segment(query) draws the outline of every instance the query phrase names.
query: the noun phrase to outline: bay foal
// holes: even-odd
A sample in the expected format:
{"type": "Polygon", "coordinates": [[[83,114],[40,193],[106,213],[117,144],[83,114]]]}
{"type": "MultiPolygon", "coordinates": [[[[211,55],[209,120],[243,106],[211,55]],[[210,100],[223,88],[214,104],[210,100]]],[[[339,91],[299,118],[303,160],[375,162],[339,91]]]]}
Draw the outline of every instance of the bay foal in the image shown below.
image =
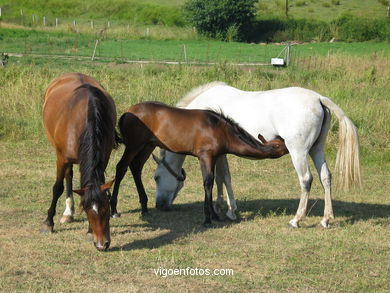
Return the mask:
{"type": "MultiPolygon", "coordinates": [[[[177,153],[196,156],[199,160],[202,174],[205,194],[204,207],[205,220],[203,225],[207,226],[211,225],[211,217],[218,218],[212,206],[212,191],[216,159],[220,156],[228,153],[243,157],[259,159],[272,158],[279,158],[288,152],[283,140],[278,138],[262,144],[253,137],[236,123],[222,114],[207,110],[189,110],[176,108],[154,102],[145,102],[133,106],[119,119],[119,128],[126,147],[123,155],[116,168],[116,176],[114,188],[111,200],[111,211],[113,216],[117,216],[117,197],[120,184],[129,166],[133,175],[140,201],[143,214],[147,212],[147,196],[141,178],[143,166],[156,146],[177,153]]],[[[258,139],[262,140],[261,134],[258,139]]]]}

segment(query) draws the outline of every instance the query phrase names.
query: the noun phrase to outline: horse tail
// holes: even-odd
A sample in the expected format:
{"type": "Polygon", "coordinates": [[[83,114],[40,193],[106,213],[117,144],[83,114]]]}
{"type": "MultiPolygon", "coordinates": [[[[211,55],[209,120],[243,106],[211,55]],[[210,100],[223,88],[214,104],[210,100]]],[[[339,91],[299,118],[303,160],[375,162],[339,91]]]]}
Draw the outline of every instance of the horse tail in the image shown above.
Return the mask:
{"type": "Polygon", "coordinates": [[[355,185],[361,187],[361,176],[359,152],[359,140],[357,128],[349,118],[345,114],[343,110],[327,97],[320,96],[321,104],[326,107],[335,114],[339,121],[339,141],[340,143],[336,159],[336,165],[335,167],[337,175],[337,181],[336,185],[346,191],[355,185]]]}
{"type": "Polygon", "coordinates": [[[219,81],[215,81],[200,86],[192,89],[177,102],[176,106],[180,108],[184,108],[187,106],[201,94],[215,86],[227,85],[226,83],[219,81]]]}
{"type": "Polygon", "coordinates": [[[84,209],[90,208],[93,202],[101,202],[100,191],[100,185],[104,183],[104,174],[107,152],[109,154],[112,148],[115,144],[115,126],[112,120],[109,109],[111,108],[109,101],[103,92],[99,89],[88,84],[84,84],[75,90],[86,90],[88,99],[87,115],[85,127],[79,138],[79,158],[81,179],[80,180],[81,188],[85,188],[86,191],[81,204],[82,204],[84,209]]]}

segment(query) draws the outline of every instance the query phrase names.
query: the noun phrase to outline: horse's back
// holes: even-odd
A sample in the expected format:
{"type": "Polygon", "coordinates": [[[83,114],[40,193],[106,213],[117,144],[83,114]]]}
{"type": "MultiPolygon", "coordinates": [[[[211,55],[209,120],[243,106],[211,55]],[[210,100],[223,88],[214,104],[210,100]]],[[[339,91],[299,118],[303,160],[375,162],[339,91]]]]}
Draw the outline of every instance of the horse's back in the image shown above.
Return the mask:
{"type": "Polygon", "coordinates": [[[124,115],[127,121],[123,120],[123,127],[120,126],[122,134],[124,131],[127,136],[138,136],[143,127],[147,133],[151,132],[153,136],[157,139],[157,145],[176,152],[186,152],[192,149],[195,137],[205,137],[207,130],[211,129],[219,120],[215,119],[215,115],[212,115],[207,111],[195,109],[196,110],[181,109],[157,102],[145,102],[131,106],[127,112],[133,115],[124,115]]]}
{"type": "Polygon", "coordinates": [[[78,145],[79,137],[85,126],[88,109],[88,89],[79,87],[85,84],[89,84],[101,90],[108,99],[112,105],[114,113],[113,118],[114,124],[116,118],[115,107],[111,98],[105,91],[103,87],[93,78],[80,73],[69,73],[61,76],[52,81],[45,93],[43,111],[43,121],[46,133],[51,144],[65,157],[73,161],[77,161],[78,145]]]}
{"type": "Polygon", "coordinates": [[[286,141],[290,140],[295,141],[297,136],[301,136],[310,144],[314,142],[320,130],[323,118],[323,110],[319,98],[319,94],[307,89],[295,87],[279,89],[257,92],[243,91],[233,87],[224,85],[218,85],[201,94],[186,107],[188,109],[205,109],[210,108],[216,111],[221,111],[226,115],[232,118],[253,136],[256,137],[260,133],[264,136],[266,140],[271,140],[279,136],[283,137],[286,141]]]}

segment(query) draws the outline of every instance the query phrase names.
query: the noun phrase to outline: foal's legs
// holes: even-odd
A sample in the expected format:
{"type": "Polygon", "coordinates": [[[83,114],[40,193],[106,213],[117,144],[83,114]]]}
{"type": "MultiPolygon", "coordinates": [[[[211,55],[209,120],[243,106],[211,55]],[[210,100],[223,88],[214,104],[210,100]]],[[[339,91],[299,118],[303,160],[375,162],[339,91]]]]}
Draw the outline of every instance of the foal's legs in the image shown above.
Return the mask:
{"type": "Polygon", "coordinates": [[[235,211],[237,208],[236,202],[234,196],[231,180],[231,176],[230,173],[227,159],[226,155],[222,155],[217,159],[216,164],[216,174],[217,194],[218,198],[217,201],[221,202],[223,197],[223,188],[222,183],[225,183],[226,188],[227,192],[227,200],[228,210],[226,213],[226,215],[229,219],[234,220],[236,219],[235,211]]]}
{"type": "Polygon", "coordinates": [[[148,199],[143,185],[141,175],[142,177],[142,170],[145,163],[150,156],[154,149],[154,147],[150,146],[146,146],[132,161],[130,165],[130,167],[136,186],[138,193],[141,206],[141,211],[142,215],[144,215],[148,212],[147,205],[148,199]]]}
{"type": "Polygon", "coordinates": [[[74,211],[74,201],[72,191],[73,166],[71,163],[66,170],[65,174],[66,184],[66,202],[65,200],[66,207],[60,220],[60,224],[73,222],[74,218],[73,219],[74,211]]]}
{"type": "Polygon", "coordinates": [[[58,199],[61,195],[63,193],[64,187],[63,181],[65,176],[66,168],[67,170],[68,166],[64,161],[62,157],[60,157],[57,153],[57,170],[56,181],[54,185],[53,186],[53,195],[51,204],[49,209],[48,210],[48,215],[46,219],[43,223],[41,228],[41,232],[45,233],[49,233],[53,232],[54,224],[53,218],[56,212],[56,207],[58,199]]]}
{"type": "Polygon", "coordinates": [[[308,199],[310,191],[313,178],[309,168],[307,157],[307,153],[301,150],[295,150],[289,149],[292,159],[293,164],[298,175],[299,180],[301,188],[301,196],[299,204],[298,209],[294,218],[289,222],[289,226],[293,228],[299,228],[299,222],[302,218],[306,216],[307,207],[308,199]]]}
{"type": "Polygon", "coordinates": [[[116,167],[116,173],[113,191],[110,201],[111,211],[111,216],[114,218],[120,217],[120,215],[117,211],[117,198],[120,184],[127,171],[127,169],[135,155],[135,152],[134,152],[127,147],[126,147],[121,159],[118,163],[116,167]]]}
{"type": "Polygon", "coordinates": [[[211,218],[218,220],[218,216],[214,210],[212,203],[212,191],[214,180],[215,158],[206,153],[202,153],[199,157],[202,174],[204,186],[205,193],[204,208],[205,220],[203,225],[206,227],[210,227],[212,223],[211,218]]]}

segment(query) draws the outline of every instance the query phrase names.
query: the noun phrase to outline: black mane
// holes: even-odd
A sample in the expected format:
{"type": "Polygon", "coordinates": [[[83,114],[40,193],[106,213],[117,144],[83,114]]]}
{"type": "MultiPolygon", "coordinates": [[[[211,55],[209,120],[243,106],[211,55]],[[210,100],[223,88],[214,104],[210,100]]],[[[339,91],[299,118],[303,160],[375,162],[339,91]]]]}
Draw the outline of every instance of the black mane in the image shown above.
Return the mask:
{"type": "Polygon", "coordinates": [[[258,148],[262,146],[262,144],[243,128],[235,121],[230,117],[225,115],[221,109],[217,112],[211,109],[210,109],[205,110],[213,116],[213,117],[219,119],[216,121],[220,122],[223,121],[231,126],[233,130],[242,141],[255,148],[258,148]]]}
{"type": "Polygon", "coordinates": [[[81,177],[80,182],[81,188],[86,189],[81,204],[85,210],[91,207],[94,202],[99,204],[103,199],[100,190],[100,185],[104,184],[105,157],[107,152],[115,145],[115,126],[112,121],[109,110],[111,106],[108,99],[101,90],[88,84],[83,84],[74,91],[80,91],[79,95],[82,95],[84,88],[87,92],[88,100],[88,110],[85,128],[80,137],[79,150],[80,171],[81,177]]]}

